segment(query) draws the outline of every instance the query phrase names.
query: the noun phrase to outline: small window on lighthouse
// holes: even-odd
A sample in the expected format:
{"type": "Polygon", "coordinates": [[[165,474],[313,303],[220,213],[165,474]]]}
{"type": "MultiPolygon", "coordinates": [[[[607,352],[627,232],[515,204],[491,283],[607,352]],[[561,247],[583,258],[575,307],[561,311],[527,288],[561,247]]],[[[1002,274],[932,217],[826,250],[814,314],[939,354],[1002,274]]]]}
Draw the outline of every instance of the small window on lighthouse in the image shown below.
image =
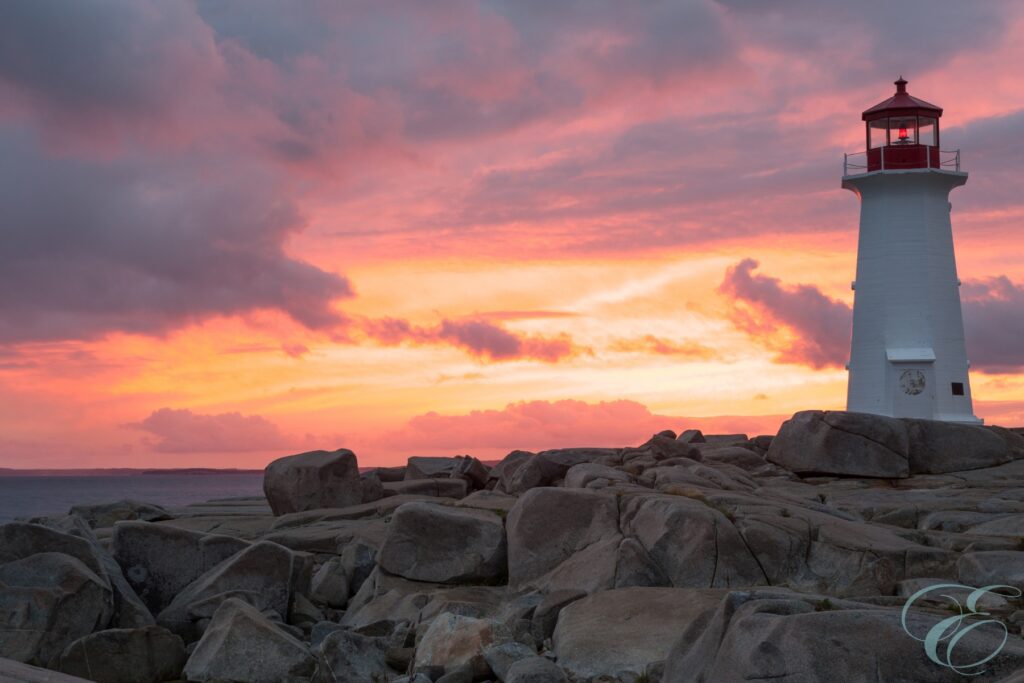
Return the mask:
{"type": "Polygon", "coordinates": [[[959,382],[952,382],[952,395],[957,396],[964,396],[964,384],[959,382]]]}
{"type": "Polygon", "coordinates": [[[884,118],[868,122],[869,138],[869,144],[871,149],[879,148],[886,146],[887,142],[886,136],[888,125],[888,119],[884,118]]]}
{"type": "Polygon", "coordinates": [[[889,119],[890,145],[907,145],[916,143],[916,129],[917,121],[916,117],[893,117],[889,119]]]}
{"type": "Polygon", "coordinates": [[[938,144],[936,139],[937,125],[937,119],[928,117],[919,117],[919,130],[918,137],[920,145],[935,146],[938,144]]]}

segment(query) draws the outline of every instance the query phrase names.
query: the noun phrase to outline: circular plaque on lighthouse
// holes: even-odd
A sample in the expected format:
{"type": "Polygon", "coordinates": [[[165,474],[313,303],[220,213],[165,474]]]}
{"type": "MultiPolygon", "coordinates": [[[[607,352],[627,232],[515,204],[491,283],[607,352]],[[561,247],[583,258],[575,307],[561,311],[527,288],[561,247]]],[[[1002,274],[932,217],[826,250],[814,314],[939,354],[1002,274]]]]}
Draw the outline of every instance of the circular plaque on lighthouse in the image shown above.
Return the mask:
{"type": "Polygon", "coordinates": [[[907,395],[916,395],[920,394],[924,391],[926,383],[925,376],[920,370],[905,370],[900,377],[900,387],[907,395]]]}

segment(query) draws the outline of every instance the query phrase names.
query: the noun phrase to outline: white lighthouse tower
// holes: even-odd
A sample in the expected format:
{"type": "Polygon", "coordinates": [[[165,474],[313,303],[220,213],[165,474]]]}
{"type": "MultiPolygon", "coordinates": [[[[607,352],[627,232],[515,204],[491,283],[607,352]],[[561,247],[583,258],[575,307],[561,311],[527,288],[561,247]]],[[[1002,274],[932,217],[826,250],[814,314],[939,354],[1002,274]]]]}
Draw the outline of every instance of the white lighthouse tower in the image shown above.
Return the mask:
{"type": "Polygon", "coordinates": [[[866,126],[866,152],[845,155],[842,186],[860,196],[861,206],[852,344],[850,360],[847,410],[897,417],[912,417],[956,422],[981,423],[973,413],[961,306],[950,217],[949,191],[966,183],[967,173],[960,170],[959,151],[940,151],[939,121],[942,108],[908,95],[904,78],[898,79],[894,96],[862,113],[866,126]]]}

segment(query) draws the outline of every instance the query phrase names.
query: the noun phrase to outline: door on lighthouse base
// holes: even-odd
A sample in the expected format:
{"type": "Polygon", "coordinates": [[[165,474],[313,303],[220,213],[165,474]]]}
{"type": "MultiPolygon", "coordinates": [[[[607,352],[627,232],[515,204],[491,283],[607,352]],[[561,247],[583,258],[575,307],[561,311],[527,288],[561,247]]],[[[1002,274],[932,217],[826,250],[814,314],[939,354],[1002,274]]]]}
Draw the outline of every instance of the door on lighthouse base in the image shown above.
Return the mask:
{"type": "Polygon", "coordinates": [[[891,362],[889,376],[890,394],[893,398],[893,416],[926,419],[934,419],[935,397],[934,363],[927,362],[891,362]]]}

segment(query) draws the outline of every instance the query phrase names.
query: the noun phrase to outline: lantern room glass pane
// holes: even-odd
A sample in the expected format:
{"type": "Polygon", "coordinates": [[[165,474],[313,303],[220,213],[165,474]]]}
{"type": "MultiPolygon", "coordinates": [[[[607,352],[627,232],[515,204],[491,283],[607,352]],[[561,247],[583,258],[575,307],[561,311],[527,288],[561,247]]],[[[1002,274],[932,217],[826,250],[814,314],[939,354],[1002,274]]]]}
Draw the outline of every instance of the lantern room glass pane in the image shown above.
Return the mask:
{"type": "Polygon", "coordinates": [[[937,146],[936,134],[937,130],[937,119],[928,117],[918,117],[919,125],[918,139],[920,145],[937,146]]]}
{"type": "Polygon", "coordinates": [[[906,117],[892,117],[889,119],[890,145],[904,145],[915,144],[916,140],[916,135],[917,117],[913,116],[906,117]]]}
{"type": "Polygon", "coordinates": [[[888,120],[884,118],[868,122],[869,140],[869,148],[873,149],[885,146],[887,142],[886,134],[888,126],[888,120]]]}

